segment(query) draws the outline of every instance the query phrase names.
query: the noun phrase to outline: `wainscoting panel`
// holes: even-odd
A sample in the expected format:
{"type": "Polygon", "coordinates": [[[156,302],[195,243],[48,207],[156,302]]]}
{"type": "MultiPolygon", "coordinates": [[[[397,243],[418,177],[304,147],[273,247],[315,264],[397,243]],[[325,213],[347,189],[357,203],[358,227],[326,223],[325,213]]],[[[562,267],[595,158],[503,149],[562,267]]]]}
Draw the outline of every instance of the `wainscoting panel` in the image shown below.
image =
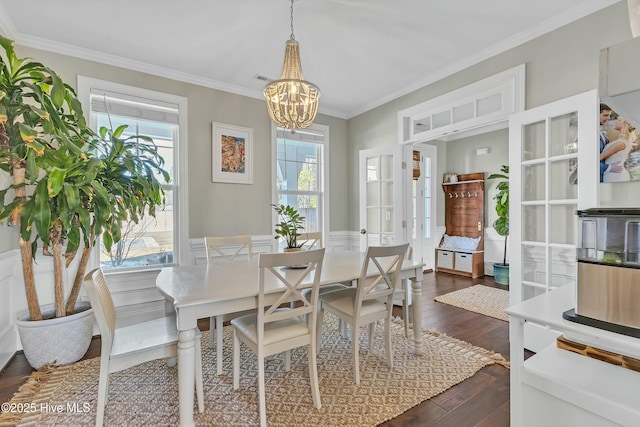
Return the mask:
{"type": "Polygon", "coordinates": [[[20,263],[19,252],[17,250],[13,250],[0,254],[0,292],[3,296],[0,300],[0,368],[3,368],[12,357],[18,346],[18,339],[15,324],[15,295],[14,276],[16,272],[21,272],[21,269],[15,267],[20,263]]]}

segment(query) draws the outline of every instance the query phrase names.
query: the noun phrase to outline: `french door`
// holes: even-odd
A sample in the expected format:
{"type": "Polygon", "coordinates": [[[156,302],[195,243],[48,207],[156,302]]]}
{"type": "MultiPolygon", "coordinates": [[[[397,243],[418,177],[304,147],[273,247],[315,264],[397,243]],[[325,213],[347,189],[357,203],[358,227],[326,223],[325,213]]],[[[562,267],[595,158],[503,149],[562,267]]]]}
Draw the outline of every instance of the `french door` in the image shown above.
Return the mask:
{"type": "MultiPolygon", "coordinates": [[[[597,206],[599,173],[598,156],[598,98],[595,90],[512,115],[509,122],[510,210],[509,260],[510,264],[510,301],[512,305],[560,287],[576,285],[576,248],[577,226],[576,210],[597,206]]],[[[529,323],[525,331],[525,347],[533,351],[538,351],[552,343],[558,335],[529,323]]]]}
{"type": "Polygon", "coordinates": [[[369,246],[379,246],[399,244],[406,241],[405,232],[406,223],[404,219],[403,196],[405,189],[405,183],[403,169],[403,146],[394,144],[386,147],[362,150],[359,155],[360,197],[360,247],[362,251],[369,246]]]}

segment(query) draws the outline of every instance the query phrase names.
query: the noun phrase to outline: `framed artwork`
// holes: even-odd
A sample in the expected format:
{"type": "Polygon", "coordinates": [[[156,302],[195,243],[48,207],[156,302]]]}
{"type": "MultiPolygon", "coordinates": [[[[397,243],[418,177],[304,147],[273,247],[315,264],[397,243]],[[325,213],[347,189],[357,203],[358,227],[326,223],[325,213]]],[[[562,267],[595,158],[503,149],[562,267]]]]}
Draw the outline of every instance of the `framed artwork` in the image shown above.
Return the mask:
{"type": "Polygon", "coordinates": [[[253,129],[213,122],[212,125],[212,182],[244,184],[253,184],[253,129]]]}
{"type": "Polygon", "coordinates": [[[623,117],[605,104],[600,103],[600,134],[599,138],[600,154],[600,182],[610,183],[636,181],[640,181],[640,148],[638,144],[639,134],[635,127],[623,117]]]}

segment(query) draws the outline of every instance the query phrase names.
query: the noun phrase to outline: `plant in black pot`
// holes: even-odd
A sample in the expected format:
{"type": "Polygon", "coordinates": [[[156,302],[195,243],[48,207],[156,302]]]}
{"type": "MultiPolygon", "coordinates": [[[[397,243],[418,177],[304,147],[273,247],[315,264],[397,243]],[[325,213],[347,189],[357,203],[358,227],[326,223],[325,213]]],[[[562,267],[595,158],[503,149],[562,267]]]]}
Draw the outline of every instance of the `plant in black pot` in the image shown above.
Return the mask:
{"type": "Polygon", "coordinates": [[[302,244],[298,244],[297,239],[300,235],[299,231],[304,229],[304,223],[305,217],[300,215],[300,213],[293,207],[289,205],[282,205],[272,204],[273,208],[278,215],[280,221],[276,225],[275,231],[276,233],[275,239],[284,238],[286,246],[284,251],[287,252],[298,250],[301,248],[302,244]]]}
{"type": "Polygon", "coordinates": [[[497,186],[498,192],[494,198],[496,202],[496,211],[498,218],[494,221],[493,226],[495,230],[499,235],[504,237],[504,254],[502,263],[494,263],[494,278],[497,284],[505,285],[509,285],[509,265],[507,262],[507,240],[509,233],[509,165],[503,165],[500,173],[491,174],[487,179],[501,179],[497,186]]]}

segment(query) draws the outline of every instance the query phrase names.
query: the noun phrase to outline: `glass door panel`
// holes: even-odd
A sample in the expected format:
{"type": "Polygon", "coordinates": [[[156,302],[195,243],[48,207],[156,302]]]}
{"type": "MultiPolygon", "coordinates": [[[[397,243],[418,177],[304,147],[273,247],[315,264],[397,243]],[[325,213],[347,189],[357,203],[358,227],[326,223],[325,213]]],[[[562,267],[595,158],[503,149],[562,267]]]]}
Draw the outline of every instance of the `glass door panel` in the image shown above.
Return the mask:
{"type": "Polygon", "coordinates": [[[523,167],[523,179],[522,183],[523,189],[523,201],[539,201],[545,199],[546,191],[546,168],[544,163],[539,163],[535,164],[528,164],[523,167]]]}
{"type": "Polygon", "coordinates": [[[550,191],[550,199],[554,200],[577,199],[577,159],[571,159],[566,159],[550,162],[550,178],[551,182],[550,191]]]}
{"type": "MultiPolygon", "coordinates": [[[[550,224],[550,236],[549,241],[550,243],[559,244],[576,245],[576,230],[577,224],[575,214],[578,205],[572,204],[562,205],[551,205],[549,218],[550,224]]],[[[575,258],[575,252],[571,255],[575,258]]]]}
{"type": "Polygon", "coordinates": [[[534,123],[525,125],[523,128],[523,132],[522,161],[534,160],[544,158],[545,156],[545,143],[544,145],[545,138],[546,126],[545,121],[539,121],[534,123]]]}
{"type": "Polygon", "coordinates": [[[522,228],[523,234],[523,241],[534,242],[545,242],[546,219],[545,214],[545,206],[524,206],[523,209],[522,228]]]}

